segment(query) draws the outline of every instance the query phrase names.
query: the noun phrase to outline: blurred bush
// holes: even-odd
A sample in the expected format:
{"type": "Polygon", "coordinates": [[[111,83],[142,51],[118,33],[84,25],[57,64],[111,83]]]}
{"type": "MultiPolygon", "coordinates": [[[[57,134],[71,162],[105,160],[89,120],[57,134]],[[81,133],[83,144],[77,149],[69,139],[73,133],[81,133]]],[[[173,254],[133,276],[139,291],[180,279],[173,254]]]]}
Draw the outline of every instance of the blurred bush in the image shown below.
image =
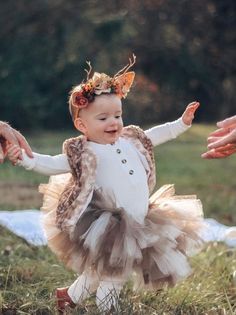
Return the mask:
{"type": "Polygon", "coordinates": [[[0,106],[1,119],[11,122],[15,128],[30,129],[44,126],[46,128],[66,128],[71,126],[67,105],[68,93],[73,85],[78,84],[85,76],[86,59],[91,61],[94,70],[112,75],[125,65],[134,51],[137,57],[135,85],[125,102],[125,122],[139,124],[170,120],[181,114],[187,103],[193,100],[199,100],[202,104],[196,119],[202,121],[213,121],[235,113],[236,96],[235,91],[235,30],[236,2],[232,0],[208,0],[204,1],[194,0],[147,0],[143,1],[133,0],[118,0],[114,1],[90,0],[49,0],[34,1],[18,0],[9,0],[1,3],[0,20],[0,95],[1,99],[0,106]]]}

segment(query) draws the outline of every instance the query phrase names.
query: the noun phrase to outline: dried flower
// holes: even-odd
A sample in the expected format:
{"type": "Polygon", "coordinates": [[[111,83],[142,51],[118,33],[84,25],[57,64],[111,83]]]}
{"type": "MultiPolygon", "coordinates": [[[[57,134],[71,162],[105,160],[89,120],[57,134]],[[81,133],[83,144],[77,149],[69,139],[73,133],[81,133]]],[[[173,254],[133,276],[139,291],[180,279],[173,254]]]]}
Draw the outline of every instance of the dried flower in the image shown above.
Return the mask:
{"type": "Polygon", "coordinates": [[[79,108],[83,108],[87,106],[88,104],[89,103],[87,98],[83,96],[83,92],[82,91],[80,92],[75,92],[73,95],[72,105],[77,107],[79,108]]]}

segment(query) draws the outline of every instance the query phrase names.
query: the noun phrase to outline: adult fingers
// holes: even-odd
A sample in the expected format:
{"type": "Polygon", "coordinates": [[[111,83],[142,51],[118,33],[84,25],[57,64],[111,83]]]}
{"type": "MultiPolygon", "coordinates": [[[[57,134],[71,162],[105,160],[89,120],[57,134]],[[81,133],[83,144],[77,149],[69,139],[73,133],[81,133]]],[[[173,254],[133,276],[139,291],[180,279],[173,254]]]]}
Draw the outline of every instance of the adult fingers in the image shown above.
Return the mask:
{"type": "Polygon", "coordinates": [[[223,127],[224,128],[235,126],[236,128],[236,115],[233,116],[225,119],[225,120],[218,122],[217,121],[217,126],[221,128],[223,127]]]}
{"type": "Polygon", "coordinates": [[[235,144],[236,142],[236,132],[231,132],[231,133],[223,137],[220,137],[219,140],[216,141],[209,144],[208,147],[209,149],[218,148],[224,146],[228,144],[235,144]]]}
{"type": "Polygon", "coordinates": [[[216,149],[215,150],[215,151],[220,152],[224,152],[229,150],[236,149],[236,145],[234,144],[227,144],[227,145],[220,147],[216,149]]]}
{"type": "Polygon", "coordinates": [[[207,143],[209,144],[217,141],[221,138],[219,137],[215,137],[211,136],[207,138],[207,143]]]}
{"type": "MultiPolygon", "coordinates": [[[[18,141],[14,133],[12,128],[7,124],[6,123],[2,123],[0,126],[0,135],[2,139],[3,137],[4,141],[6,140],[11,143],[17,145],[19,145],[18,141]]],[[[2,140],[1,143],[2,145],[2,140]]]]}
{"type": "Polygon", "coordinates": [[[30,157],[33,158],[32,150],[31,149],[27,141],[23,135],[19,132],[15,130],[13,131],[15,135],[15,137],[16,137],[20,147],[25,150],[26,154],[30,157]]]}
{"type": "MultiPolygon", "coordinates": [[[[29,157],[33,157],[31,148],[26,140],[21,134],[21,133],[17,131],[7,124],[8,123],[1,122],[0,125],[0,136],[2,136],[2,138],[6,140],[10,143],[19,146],[24,149],[26,153],[29,157]]],[[[1,143],[2,145],[2,142],[1,143]]]]}
{"type": "Polygon", "coordinates": [[[233,148],[229,149],[223,149],[225,150],[221,149],[220,151],[218,150],[213,149],[206,152],[201,155],[202,158],[207,159],[214,159],[225,158],[235,153],[236,153],[236,148],[233,148]]]}
{"type": "MultiPolygon", "coordinates": [[[[208,137],[207,140],[208,145],[209,144],[217,142],[222,139],[226,137],[208,137]]],[[[226,145],[229,144],[231,143],[226,143],[226,145]]]]}
{"type": "Polygon", "coordinates": [[[221,128],[219,129],[218,129],[214,131],[209,134],[209,137],[214,136],[219,137],[224,136],[230,132],[230,129],[226,128],[221,128]]]}
{"type": "Polygon", "coordinates": [[[2,163],[4,161],[6,154],[7,141],[6,140],[4,137],[0,136],[0,140],[1,152],[1,159],[0,157],[1,162],[0,163],[2,163]]]}
{"type": "Polygon", "coordinates": [[[228,148],[230,147],[226,148],[223,150],[224,149],[219,150],[215,150],[215,151],[217,154],[221,154],[224,156],[222,157],[227,157],[235,153],[236,152],[236,148],[234,147],[228,148]]]}
{"type": "Polygon", "coordinates": [[[210,149],[214,149],[222,147],[228,144],[228,139],[227,141],[226,137],[222,137],[224,138],[220,138],[220,139],[209,144],[208,147],[210,149]]]}
{"type": "Polygon", "coordinates": [[[223,153],[221,152],[216,152],[215,150],[211,150],[209,151],[208,151],[202,154],[201,157],[205,159],[216,159],[225,157],[223,153]]]}
{"type": "Polygon", "coordinates": [[[0,144],[0,163],[3,163],[4,159],[4,155],[3,150],[1,143],[0,144]]]}

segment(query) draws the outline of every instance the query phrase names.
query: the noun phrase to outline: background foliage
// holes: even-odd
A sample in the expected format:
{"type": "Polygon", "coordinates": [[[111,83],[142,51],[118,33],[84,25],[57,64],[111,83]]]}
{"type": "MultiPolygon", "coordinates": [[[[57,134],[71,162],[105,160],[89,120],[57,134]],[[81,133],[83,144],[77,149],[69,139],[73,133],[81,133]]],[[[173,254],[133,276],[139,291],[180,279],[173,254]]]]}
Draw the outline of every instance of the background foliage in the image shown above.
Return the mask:
{"type": "MultiPolygon", "coordinates": [[[[197,121],[210,122],[235,114],[235,45],[236,2],[232,0],[117,0],[113,1],[91,0],[10,0],[1,2],[0,19],[0,119],[8,121],[19,130],[29,129],[29,142],[35,151],[52,154],[60,152],[63,140],[74,134],[64,130],[72,127],[67,107],[67,96],[70,89],[84,78],[85,60],[91,60],[94,70],[114,74],[125,64],[134,51],[137,57],[135,84],[125,103],[125,122],[146,125],[177,118],[182,112],[187,103],[198,99],[202,105],[197,114],[197,121]],[[38,132],[37,128],[58,129],[57,133],[49,131],[38,132]]],[[[122,314],[234,314],[236,310],[236,284],[235,280],[236,260],[235,249],[228,249],[222,245],[210,244],[201,254],[191,260],[194,271],[193,275],[173,289],[141,294],[132,292],[128,285],[122,292],[120,303],[122,314]]],[[[206,217],[214,217],[227,225],[236,225],[235,206],[236,202],[234,173],[235,159],[208,161],[200,159],[200,154],[205,151],[206,137],[213,128],[209,125],[195,124],[192,129],[174,142],[167,143],[156,149],[158,186],[168,183],[176,183],[177,194],[197,194],[202,201],[206,217]]],[[[54,289],[69,284],[75,279],[75,275],[65,269],[50,252],[47,248],[34,248],[0,226],[0,252],[1,256],[0,271],[0,314],[45,314],[55,314],[54,289]]],[[[0,209],[17,209],[40,208],[42,201],[35,189],[40,182],[48,181],[46,177],[13,167],[7,162],[1,166],[0,179],[0,209]]],[[[77,309],[74,314],[98,314],[93,297],[77,309]]]]}
{"type": "Polygon", "coordinates": [[[134,123],[143,124],[171,120],[181,114],[186,104],[196,99],[203,103],[197,117],[201,121],[213,121],[235,113],[235,49],[235,28],[236,2],[232,0],[207,0],[203,1],[195,0],[127,0],[106,1],[98,0],[37,0],[33,1],[21,0],[9,0],[1,3],[0,20],[0,77],[1,119],[11,122],[13,126],[22,129],[35,127],[58,128],[67,128],[71,125],[67,107],[67,95],[72,86],[80,82],[84,76],[85,60],[91,60],[94,69],[113,75],[125,64],[134,51],[137,57],[135,85],[126,102],[126,123],[134,123]]]}

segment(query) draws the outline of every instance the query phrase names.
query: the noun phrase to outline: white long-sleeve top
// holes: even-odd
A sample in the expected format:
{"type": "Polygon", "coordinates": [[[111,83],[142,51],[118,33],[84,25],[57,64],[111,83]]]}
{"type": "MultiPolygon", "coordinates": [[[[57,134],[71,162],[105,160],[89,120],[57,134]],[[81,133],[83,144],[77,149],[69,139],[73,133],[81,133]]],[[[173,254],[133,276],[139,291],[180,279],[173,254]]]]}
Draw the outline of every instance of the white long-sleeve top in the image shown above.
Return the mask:
{"type": "MultiPolygon", "coordinates": [[[[100,187],[105,195],[112,195],[116,202],[117,207],[121,207],[125,209],[127,213],[140,223],[142,223],[147,213],[148,207],[149,192],[147,180],[147,174],[150,170],[146,159],[128,139],[120,137],[114,144],[100,144],[89,141],[88,144],[97,157],[98,161],[95,184],[95,189],[100,187]]],[[[23,160],[18,161],[18,165],[24,166],[27,170],[32,170],[47,175],[53,175],[71,172],[66,154],[61,154],[54,156],[33,153],[33,159],[27,157],[23,151],[23,160]]],[[[145,131],[146,136],[149,138],[154,146],[161,144],[175,138],[190,127],[184,124],[181,118],[175,121],[154,127],[145,131]]]]}

